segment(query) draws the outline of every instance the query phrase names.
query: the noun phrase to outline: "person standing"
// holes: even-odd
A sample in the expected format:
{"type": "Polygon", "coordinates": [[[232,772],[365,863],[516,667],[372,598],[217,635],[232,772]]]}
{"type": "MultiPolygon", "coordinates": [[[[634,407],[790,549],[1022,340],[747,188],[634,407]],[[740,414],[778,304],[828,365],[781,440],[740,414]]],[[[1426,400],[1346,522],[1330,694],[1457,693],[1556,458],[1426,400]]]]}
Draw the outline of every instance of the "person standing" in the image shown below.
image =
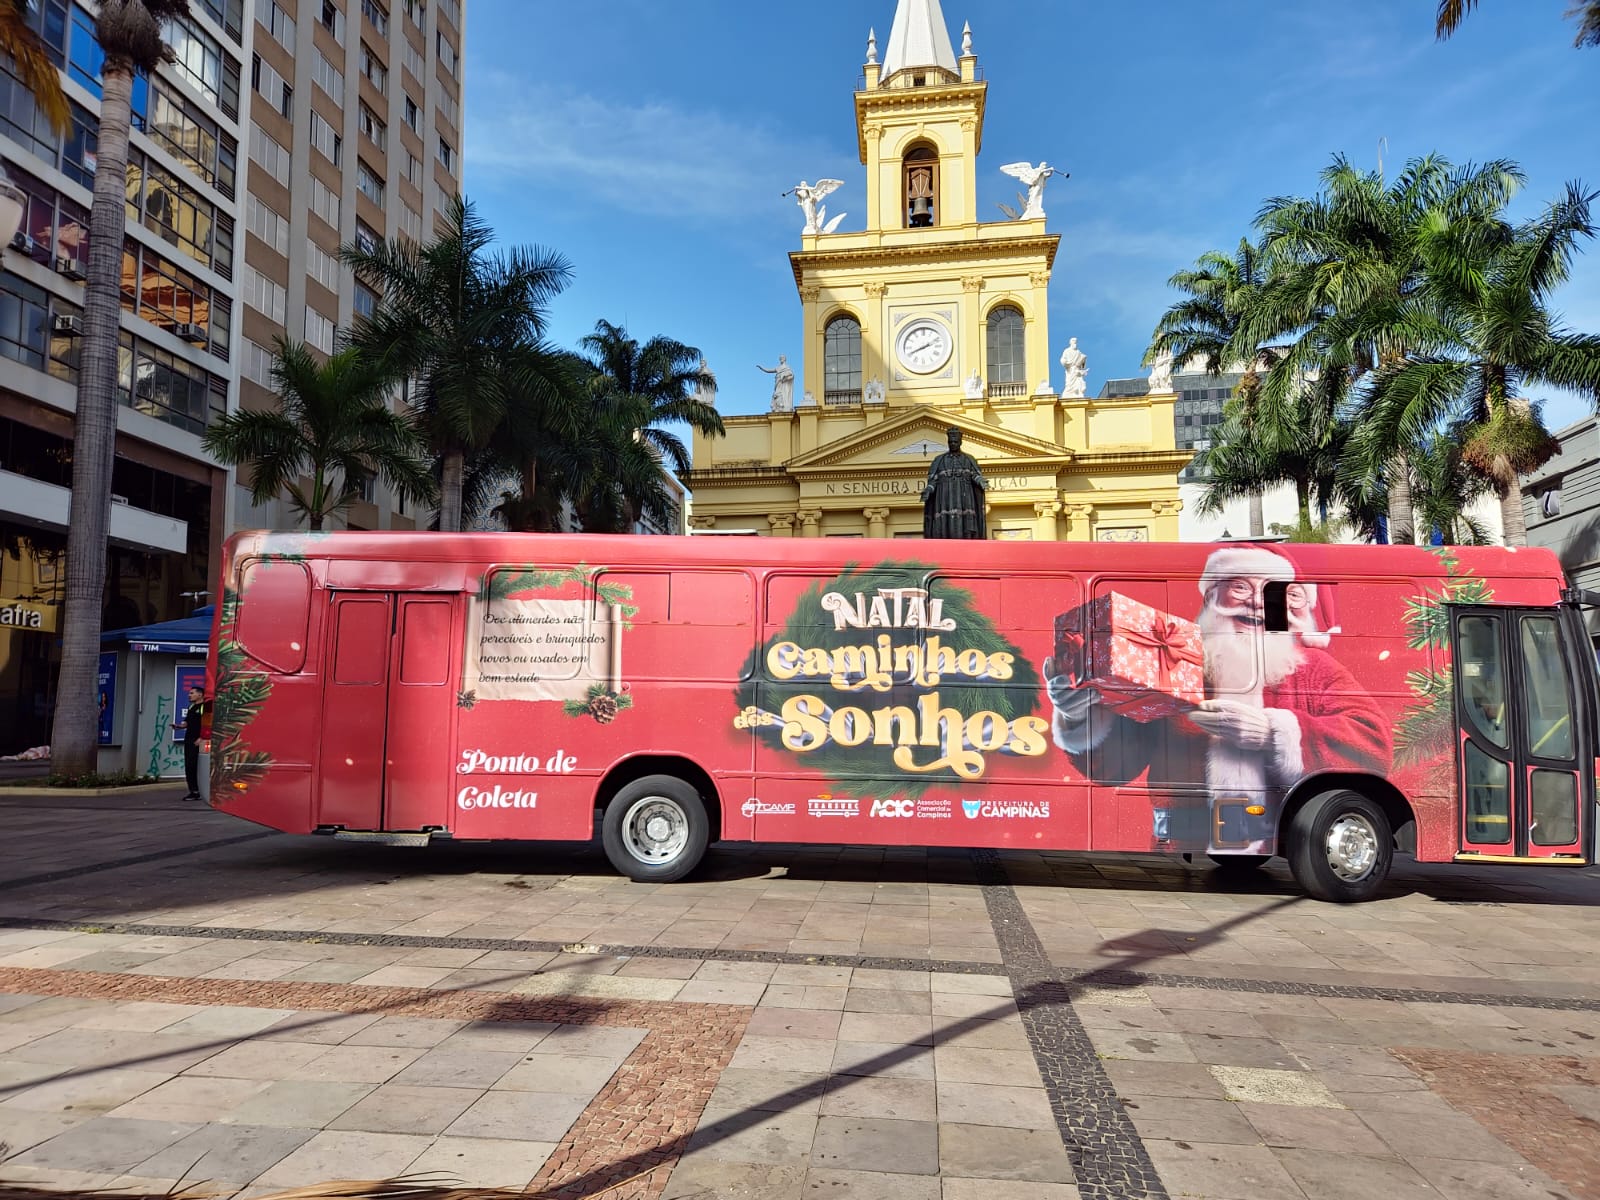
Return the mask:
{"type": "Polygon", "coordinates": [[[198,773],[200,745],[207,708],[203,688],[193,684],[188,690],[188,703],[183,722],[185,772],[188,791],[184,799],[190,801],[200,800],[198,773]]]}

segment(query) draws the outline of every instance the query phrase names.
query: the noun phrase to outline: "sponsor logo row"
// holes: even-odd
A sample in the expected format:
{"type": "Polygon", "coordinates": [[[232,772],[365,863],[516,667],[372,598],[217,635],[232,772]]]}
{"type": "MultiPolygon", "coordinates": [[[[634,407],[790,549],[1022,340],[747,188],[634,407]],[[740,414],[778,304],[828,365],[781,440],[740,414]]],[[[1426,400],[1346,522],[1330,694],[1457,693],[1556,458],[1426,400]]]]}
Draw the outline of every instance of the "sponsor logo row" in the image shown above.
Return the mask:
{"type": "MultiPolygon", "coordinates": [[[[884,798],[868,800],[823,794],[806,801],[806,813],[814,819],[853,818],[863,815],[873,818],[942,820],[953,818],[958,810],[954,801],[944,798],[884,798]]],[[[968,819],[1047,819],[1051,816],[1049,800],[1028,801],[963,800],[959,804],[959,812],[968,819]]],[[[741,812],[747,818],[758,816],[793,816],[798,814],[797,803],[773,803],[751,798],[744,803],[741,812]]]]}

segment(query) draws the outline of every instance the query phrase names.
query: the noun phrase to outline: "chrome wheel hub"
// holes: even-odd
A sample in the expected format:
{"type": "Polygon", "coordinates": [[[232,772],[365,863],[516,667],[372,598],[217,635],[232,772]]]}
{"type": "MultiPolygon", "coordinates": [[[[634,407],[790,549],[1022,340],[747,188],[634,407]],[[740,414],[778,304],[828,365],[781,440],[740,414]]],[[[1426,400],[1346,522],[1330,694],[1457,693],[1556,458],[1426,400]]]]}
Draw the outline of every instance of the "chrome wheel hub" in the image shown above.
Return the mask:
{"type": "Polygon", "coordinates": [[[1379,855],[1379,844],[1377,832],[1369,820],[1360,814],[1347,813],[1336,820],[1329,829],[1326,845],[1327,860],[1335,874],[1347,882],[1357,882],[1368,876],[1376,866],[1379,855]]]}
{"type": "Polygon", "coordinates": [[[629,854],[639,861],[653,865],[669,863],[683,852],[689,841],[689,824],[687,814],[673,801],[663,797],[647,797],[634,802],[627,811],[622,822],[622,835],[629,854]]]}

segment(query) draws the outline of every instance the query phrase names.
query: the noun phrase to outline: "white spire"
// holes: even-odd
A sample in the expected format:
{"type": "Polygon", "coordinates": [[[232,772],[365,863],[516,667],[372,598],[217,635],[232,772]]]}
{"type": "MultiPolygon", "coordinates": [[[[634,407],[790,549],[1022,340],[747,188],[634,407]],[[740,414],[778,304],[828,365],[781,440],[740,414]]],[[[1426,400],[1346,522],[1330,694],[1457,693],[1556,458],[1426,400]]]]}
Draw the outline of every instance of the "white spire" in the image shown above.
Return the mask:
{"type": "Polygon", "coordinates": [[[958,77],[959,71],[955,54],[939,0],[898,0],[897,10],[884,59],[884,79],[906,69],[938,68],[958,77]]]}

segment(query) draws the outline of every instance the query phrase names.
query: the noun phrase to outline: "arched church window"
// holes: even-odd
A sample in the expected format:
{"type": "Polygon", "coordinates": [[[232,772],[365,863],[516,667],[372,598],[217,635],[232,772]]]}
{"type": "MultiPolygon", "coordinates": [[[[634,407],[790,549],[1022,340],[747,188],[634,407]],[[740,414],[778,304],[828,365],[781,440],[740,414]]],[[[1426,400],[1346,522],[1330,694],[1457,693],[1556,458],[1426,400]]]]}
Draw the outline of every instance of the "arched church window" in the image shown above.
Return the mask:
{"type": "Polygon", "coordinates": [[[1008,305],[1001,305],[992,310],[987,321],[987,380],[989,384],[1026,384],[1025,336],[1025,322],[1022,313],[1017,309],[1008,305]]]}
{"type": "Polygon", "coordinates": [[[859,322],[853,317],[842,315],[831,320],[826,327],[824,341],[824,402],[831,404],[859,403],[862,399],[862,367],[861,328],[859,322]]]}
{"type": "Polygon", "coordinates": [[[907,227],[926,227],[937,223],[936,201],[938,189],[938,154],[932,147],[921,145],[910,150],[903,159],[904,205],[907,227]]]}

